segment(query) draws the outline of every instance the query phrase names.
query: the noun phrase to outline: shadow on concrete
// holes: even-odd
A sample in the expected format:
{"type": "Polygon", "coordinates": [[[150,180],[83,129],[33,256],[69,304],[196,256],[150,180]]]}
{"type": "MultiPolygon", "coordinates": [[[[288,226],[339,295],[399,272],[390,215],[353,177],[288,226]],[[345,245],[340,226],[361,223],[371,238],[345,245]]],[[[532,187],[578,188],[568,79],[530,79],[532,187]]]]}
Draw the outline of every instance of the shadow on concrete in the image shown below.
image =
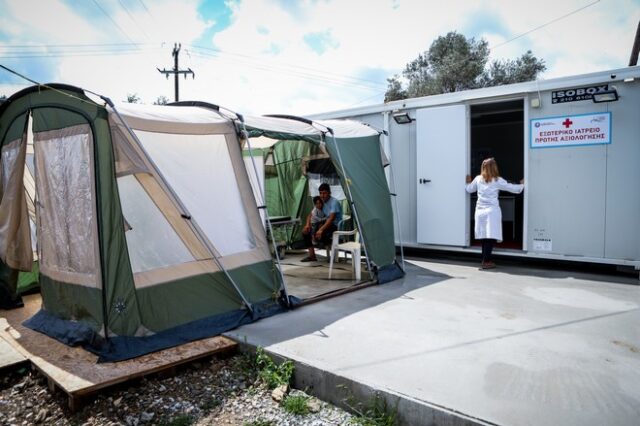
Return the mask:
{"type": "Polygon", "coordinates": [[[271,318],[267,321],[259,321],[224,334],[242,342],[246,341],[246,337],[243,333],[243,329],[250,328],[252,339],[251,344],[257,346],[268,346],[312,333],[322,338],[324,328],[341,319],[399,298],[414,299],[408,294],[415,290],[429,286],[441,284],[453,277],[414,265],[406,261],[405,266],[406,275],[401,279],[381,285],[375,285],[335,297],[320,303],[308,304],[303,307],[307,313],[304,322],[298,321],[292,324],[288,317],[295,314],[296,310],[284,313],[271,318]],[[270,330],[266,333],[259,332],[261,329],[270,330]]]}

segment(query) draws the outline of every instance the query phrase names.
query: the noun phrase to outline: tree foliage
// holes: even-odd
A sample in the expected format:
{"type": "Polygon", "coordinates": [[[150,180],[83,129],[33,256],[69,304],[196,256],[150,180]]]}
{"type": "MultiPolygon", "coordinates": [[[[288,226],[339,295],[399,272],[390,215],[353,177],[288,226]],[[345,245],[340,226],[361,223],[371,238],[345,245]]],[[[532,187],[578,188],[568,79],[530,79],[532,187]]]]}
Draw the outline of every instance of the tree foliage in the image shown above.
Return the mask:
{"type": "Polygon", "coordinates": [[[160,96],[152,103],[155,105],[166,105],[169,103],[169,99],[165,96],[160,96]]]}
{"type": "Polygon", "coordinates": [[[137,94],[138,93],[135,93],[131,94],[127,94],[127,98],[126,102],[128,103],[132,103],[136,104],[140,102],[141,99],[140,98],[137,94]]]}
{"type": "Polygon", "coordinates": [[[385,94],[385,102],[407,98],[454,92],[464,90],[534,80],[538,74],[546,69],[545,61],[537,59],[529,50],[516,60],[494,60],[487,66],[489,59],[489,50],[487,41],[483,39],[468,38],[454,31],[439,37],[431,44],[430,48],[405,66],[402,76],[407,83],[404,89],[401,77],[397,75],[387,80],[388,88],[385,94]]]}

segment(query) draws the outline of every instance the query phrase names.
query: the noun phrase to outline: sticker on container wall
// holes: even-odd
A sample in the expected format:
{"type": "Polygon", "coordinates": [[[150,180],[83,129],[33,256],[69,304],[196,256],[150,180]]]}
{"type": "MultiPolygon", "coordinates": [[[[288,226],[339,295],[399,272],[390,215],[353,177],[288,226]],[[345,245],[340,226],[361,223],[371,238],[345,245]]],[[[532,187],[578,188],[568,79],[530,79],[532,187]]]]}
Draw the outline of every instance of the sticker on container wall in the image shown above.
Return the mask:
{"type": "Polygon", "coordinates": [[[536,228],[533,234],[533,251],[543,252],[552,252],[552,240],[546,229],[536,228]]]}
{"type": "Polygon", "coordinates": [[[543,238],[534,238],[533,241],[533,250],[536,251],[541,252],[539,251],[551,252],[552,250],[552,241],[551,239],[543,238]]]}
{"type": "Polygon", "coordinates": [[[572,115],[567,115],[563,116],[539,118],[530,120],[530,144],[531,148],[542,148],[595,145],[611,143],[611,112],[601,112],[603,113],[572,115]]]}

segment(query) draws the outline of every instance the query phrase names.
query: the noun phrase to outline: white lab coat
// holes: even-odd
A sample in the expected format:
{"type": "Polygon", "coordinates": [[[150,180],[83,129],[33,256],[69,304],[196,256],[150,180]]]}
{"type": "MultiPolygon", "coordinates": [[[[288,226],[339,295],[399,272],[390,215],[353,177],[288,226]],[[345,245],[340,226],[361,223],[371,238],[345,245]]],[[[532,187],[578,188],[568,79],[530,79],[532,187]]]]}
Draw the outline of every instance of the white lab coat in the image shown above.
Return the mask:
{"type": "Polygon", "coordinates": [[[474,231],[476,239],[494,239],[498,241],[502,241],[502,216],[499,204],[498,198],[500,190],[515,193],[521,193],[525,186],[521,184],[510,184],[504,179],[500,177],[490,182],[486,183],[480,174],[473,181],[466,186],[466,191],[472,193],[477,191],[478,195],[475,212],[475,227],[474,231]]]}

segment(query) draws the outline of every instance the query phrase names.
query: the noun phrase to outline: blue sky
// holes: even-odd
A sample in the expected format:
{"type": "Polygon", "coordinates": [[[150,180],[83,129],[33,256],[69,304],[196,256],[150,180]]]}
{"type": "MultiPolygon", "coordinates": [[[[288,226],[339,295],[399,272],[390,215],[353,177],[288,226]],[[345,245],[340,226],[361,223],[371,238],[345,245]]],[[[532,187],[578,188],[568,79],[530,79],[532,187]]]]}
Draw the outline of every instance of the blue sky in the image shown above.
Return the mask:
{"type": "MultiPolygon", "coordinates": [[[[225,1],[173,0],[0,0],[0,63],[39,82],[57,82],[76,85],[122,101],[135,92],[144,103],[151,103],[161,95],[173,99],[173,82],[156,70],[173,67],[172,49],[175,43],[181,43],[180,68],[194,70],[196,78],[180,79],[181,99],[208,101],[244,113],[282,113],[302,115],[382,102],[388,77],[401,72],[406,63],[428,48],[434,38],[452,31],[488,41],[493,59],[514,59],[528,50],[546,62],[548,70],[540,77],[544,79],[625,67],[628,63],[636,27],[640,18],[640,0],[540,0],[536,2],[517,0],[449,0],[445,2],[428,0],[229,0],[225,1]]],[[[0,69],[0,94],[9,95],[31,84],[0,69]]]]}

